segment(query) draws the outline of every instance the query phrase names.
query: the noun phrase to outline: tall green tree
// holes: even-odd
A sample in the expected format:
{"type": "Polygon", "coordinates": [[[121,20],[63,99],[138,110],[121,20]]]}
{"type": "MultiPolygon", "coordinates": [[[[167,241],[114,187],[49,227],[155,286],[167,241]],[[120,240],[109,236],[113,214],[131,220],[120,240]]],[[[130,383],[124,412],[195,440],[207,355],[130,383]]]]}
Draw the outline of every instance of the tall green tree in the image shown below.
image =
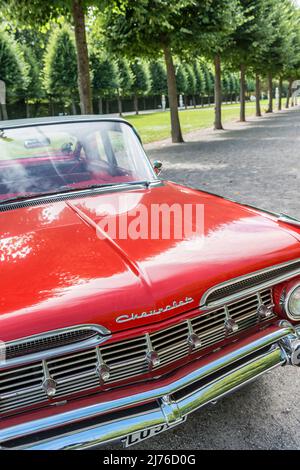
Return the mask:
{"type": "MultiPolygon", "coordinates": [[[[15,40],[6,33],[0,30],[0,80],[4,81],[6,85],[6,97],[7,101],[13,101],[24,97],[25,91],[28,81],[28,71],[21,50],[15,40]]],[[[6,103],[1,105],[1,109],[2,119],[8,119],[6,103]]]]}
{"type": "Polygon", "coordinates": [[[44,83],[46,91],[50,96],[57,100],[71,102],[73,114],[76,114],[76,108],[74,96],[76,96],[77,84],[77,64],[75,44],[72,36],[67,26],[62,27],[64,28],[55,28],[50,37],[44,59],[44,83]]]}
{"type": "Polygon", "coordinates": [[[184,67],[181,63],[178,63],[176,66],[176,88],[178,92],[179,95],[184,95],[187,89],[188,83],[188,81],[185,68],[184,67]]]}
{"type": "Polygon", "coordinates": [[[273,29],[270,23],[269,13],[275,3],[279,4],[278,0],[240,0],[243,18],[243,22],[238,26],[232,35],[232,39],[234,46],[229,54],[231,62],[234,66],[240,70],[240,121],[246,121],[245,105],[246,83],[246,74],[248,69],[254,70],[256,77],[256,91],[257,115],[260,115],[259,104],[259,74],[264,66],[263,56],[268,47],[270,40],[273,34],[273,29]]]}
{"type": "MultiPolygon", "coordinates": [[[[200,65],[198,60],[193,61],[193,68],[195,76],[196,82],[196,95],[202,98],[204,94],[205,90],[205,79],[203,71],[200,65]]],[[[196,108],[196,101],[194,101],[194,105],[196,108]]]]}
{"type": "Polygon", "coordinates": [[[78,82],[81,112],[84,114],[88,114],[92,113],[92,104],[91,81],[89,71],[89,63],[86,31],[85,16],[90,7],[95,7],[93,9],[102,8],[102,3],[98,0],[53,0],[49,1],[31,0],[0,0],[1,13],[8,19],[19,22],[21,26],[28,25],[37,28],[47,25],[51,21],[55,21],[63,16],[70,19],[74,27],[77,56],[78,82]]]}
{"type": "Polygon", "coordinates": [[[188,96],[192,96],[193,100],[194,103],[195,101],[195,96],[197,88],[197,82],[193,67],[187,63],[183,65],[185,71],[186,77],[186,88],[184,93],[185,105],[186,109],[188,105],[188,96]]]}
{"type": "Polygon", "coordinates": [[[154,106],[156,109],[156,97],[159,95],[167,95],[167,76],[165,66],[161,60],[154,60],[149,63],[149,68],[151,79],[151,93],[154,97],[154,106]]]}
{"type": "MultiPolygon", "coordinates": [[[[106,54],[99,54],[99,52],[95,50],[96,51],[92,51],[90,59],[91,61],[91,67],[93,78],[92,82],[94,95],[98,100],[98,110],[99,114],[103,114],[103,98],[107,98],[107,106],[108,104],[108,99],[112,97],[117,95],[117,91],[119,87],[119,81],[117,64],[111,57],[106,54]]],[[[107,112],[109,112],[108,105],[107,107],[107,112]]]]}
{"type": "Polygon", "coordinates": [[[133,74],[130,67],[128,60],[125,58],[120,58],[117,60],[118,76],[118,82],[119,86],[117,91],[118,95],[118,105],[119,115],[122,116],[122,98],[131,95],[131,92],[133,84],[133,74]]]}
{"type": "Polygon", "coordinates": [[[202,60],[200,63],[200,66],[202,70],[204,78],[204,94],[207,98],[208,104],[210,104],[210,98],[212,95],[214,91],[214,76],[211,70],[206,61],[202,60]]]}
{"type": "Polygon", "coordinates": [[[135,114],[139,114],[138,100],[139,96],[145,96],[149,91],[151,86],[151,82],[150,75],[147,64],[137,58],[136,60],[131,63],[131,69],[133,76],[132,91],[134,100],[134,104],[135,114]]]}
{"type": "Polygon", "coordinates": [[[281,76],[285,67],[289,60],[289,55],[296,52],[293,48],[293,37],[298,29],[299,31],[299,13],[298,16],[295,6],[288,0],[283,0],[279,3],[274,0],[268,0],[269,7],[268,18],[269,28],[271,29],[272,33],[269,40],[267,49],[264,55],[264,67],[267,72],[269,101],[267,112],[273,112],[273,96],[274,92],[273,85],[273,78],[276,76],[281,76]]]}
{"type": "MultiPolygon", "coordinates": [[[[233,42],[232,35],[236,30],[244,21],[240,5],[238,0],[231,0],[228,2],[224,2],[223,7],[219,9],[218,13],[222,22],[222,28],[216,31],[211,32],[209,31],[204,39],[204,46],[203,51],[208,60],[212,60],[214,65],[214,101],[215,105],[214,112],[214,129],[223,129],[222,120],[222,58],[225,58],[233,46],[233,42]]],[[[201,46],[202,39],[200,36],[200,48],[201,46]]]]}
{"type": "Polygon", "coordinates": [[[27,81],[24,95],[26,104],[26,116],[30,118],[30,107],[29,102],[30,100],[37,101],[43,97],[42,80],[41,78],[42,74],[42,70],[36,58],[34,53],[27,45],[23,45],[22,49],[23,51],[25,61],[27,65],[27,81]]]}

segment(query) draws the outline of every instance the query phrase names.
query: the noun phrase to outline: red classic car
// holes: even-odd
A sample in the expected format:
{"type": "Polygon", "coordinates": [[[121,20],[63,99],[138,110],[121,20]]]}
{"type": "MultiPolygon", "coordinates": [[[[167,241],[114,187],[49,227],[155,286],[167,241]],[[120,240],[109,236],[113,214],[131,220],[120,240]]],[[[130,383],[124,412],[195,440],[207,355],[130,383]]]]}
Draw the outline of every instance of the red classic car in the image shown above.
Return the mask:
{"type": "Polygon", "coordinates": [[[83,449],[96,447],[114,441],[122,441],[128,446],[180,423],[192,412],[238,388],[277,366],[300,365],[300,222],[292,218],[246,206],[203,191],[192,189],[157,178],[161,163],[150,164],[135,130],[122,119],[107,119],[92,116],[7,121],[0,123],[0,351],[0,447],[6,449],[83,449]]]}

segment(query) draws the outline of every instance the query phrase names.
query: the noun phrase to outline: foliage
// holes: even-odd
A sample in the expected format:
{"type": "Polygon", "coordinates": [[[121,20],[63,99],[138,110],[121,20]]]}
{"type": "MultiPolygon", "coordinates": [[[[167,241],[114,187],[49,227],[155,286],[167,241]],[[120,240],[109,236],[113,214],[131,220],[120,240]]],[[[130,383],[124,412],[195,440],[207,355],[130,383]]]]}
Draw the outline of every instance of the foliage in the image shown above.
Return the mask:
{"type": "Polygon", "coordinates": [[[77,88],[77,63],[75,46],[73,38],[66,25],[64,28],[55,28],[50,37],[44,59],[44,85],[47,92],[50,95],[57,98],[65,97],[69,100],[72,99],[77,88]]]}
{"type": "Polygon", "coordinates": [[[193,67],[192,66],[188,64],[184,64],[184,68],[186,76],[186,81],[187,81],[186,85],[185,94],[191,95],[195,95],[197,91],[197,83],[193,67]]]}
{"type": "Polygon", "coordinates": [[[202,69],[200,65],[198,60],[195,60],[193,64],[193,69],[195,77],[196,82],[196,86],[195,93],[196,94],[200,96],[203,96],[205,92],[205,77],[202,69]]]}
{"type": "Polygon", "coordinates": [[[103,32],[109,45],[112,49],[121,51],[132,56],[145,55],[156,57],[161,50],[163,45],[170,45],[178,55],[194,48],[198,48],[200,42],[202,47],[210,43],[212,34],[227,31],[233,18],[233,13],[238,4],[236,0],[179,0],[175,2],[171,0],[144,0],[137,2],[129,2],[125,0],[113,0],[108,3],[105,13],[103,32]]]}
{"type": "Polygon", "coordinates": [[[130,95],[131,93],[132,88],[133,84],[133,74],[127,59],[123,58],[119,58],[117,61],[118,74],[119,90],[120,95],[123,96],[130,95]]]}
{"type": "Polygon", "coordinates": [[[151,82],[149,70],[147,64],[142,61],[137,59],[130,64],[131,69],[133,76],[133,80],[131,89],[134,95],[146,95],[150,89],[151,85],[151,82]]]}
{"type": "Polygon", "coordinates": [[[208,96],[212,95],[214,87],[214,82],[212,74],[210,68],[204,60],[200,60],[199,63],[199,67],[201,70],[203,78],[203,85],[202,92],[203,96],[208,96]]]}
{"type": "Polygon", "coordinates": [[[10,101],[19,99],[23,96],[28,83],[28,72],[21,49],[11,36],[10,37],[5,31],[0,31],[0,79],[6,83],[7,100],[10,101]]]}
{"type": "Polygon", "coordinates": [[[185,68],[181,63],[176,66],[176,80],[177,90],[179,94],[183,94],[186,92],[188,85],[188,81],[185,68]]]}
{"type": "Polygon", "coordinates": [[[115,95],[119,87],[118,72],[117,64],[110,56],[102,54],[97,53],[97,51],[92,51],[90,55],[90,59],[92,74],[93,75],[92,84],[95,97],[111,97],[115,95]]]}
{"type": "Polygon", "coordinates": [[[25,61],[27,65],[27,81],[26,85],[25,94],[26,98],[35,100],[43,97],[43,93],[41,75],[41,69],[35,56],[33,51],[25,44],[22,48],[25,61]]]}
{"type": "Polygon", "coordinates": [[[164,65],[161,60],[157,60],[155,61],[151,61],[149,65],[150,74],[151,78],[151,93],[154,95],[162,95],[167,93],[167,77],[166,70],[164,65]]]}

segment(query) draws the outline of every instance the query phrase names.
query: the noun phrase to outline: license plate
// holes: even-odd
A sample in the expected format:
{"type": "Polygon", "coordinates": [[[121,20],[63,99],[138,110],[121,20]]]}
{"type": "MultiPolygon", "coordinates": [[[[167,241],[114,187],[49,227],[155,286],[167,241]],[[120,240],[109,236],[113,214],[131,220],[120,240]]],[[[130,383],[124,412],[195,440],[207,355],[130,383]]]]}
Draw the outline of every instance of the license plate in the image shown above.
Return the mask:
{"type": "Polygon", "coordinates": [[[184,417],[182,420],[176,423],[170,425],[166,424],[164,424],[151,428],[147,428],[143,430],[135,432],[131,434],[127,435],[123,442],[124,442],[125,447],[129,447],[147,439],[155,436],[167,430],[171,429],[184,422],[185,422],[187,417],[184,417]]]}

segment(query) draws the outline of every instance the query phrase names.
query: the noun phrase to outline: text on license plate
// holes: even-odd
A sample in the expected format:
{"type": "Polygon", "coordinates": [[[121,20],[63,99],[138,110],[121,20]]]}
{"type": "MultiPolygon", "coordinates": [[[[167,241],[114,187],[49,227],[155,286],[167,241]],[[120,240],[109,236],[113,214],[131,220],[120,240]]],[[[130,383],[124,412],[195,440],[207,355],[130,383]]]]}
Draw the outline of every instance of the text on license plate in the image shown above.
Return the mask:
{"type": "Polygon", "coordinates": [[[129,434],[124,440],[125,447],[127,447],[131,446],[151,437],[153,437],[160,433],[172,428],[186,421],[186,417],[185,417],[180,421],[170,425],[166,424],[159,425],[153,428],[149,428],[129,434]]]}

